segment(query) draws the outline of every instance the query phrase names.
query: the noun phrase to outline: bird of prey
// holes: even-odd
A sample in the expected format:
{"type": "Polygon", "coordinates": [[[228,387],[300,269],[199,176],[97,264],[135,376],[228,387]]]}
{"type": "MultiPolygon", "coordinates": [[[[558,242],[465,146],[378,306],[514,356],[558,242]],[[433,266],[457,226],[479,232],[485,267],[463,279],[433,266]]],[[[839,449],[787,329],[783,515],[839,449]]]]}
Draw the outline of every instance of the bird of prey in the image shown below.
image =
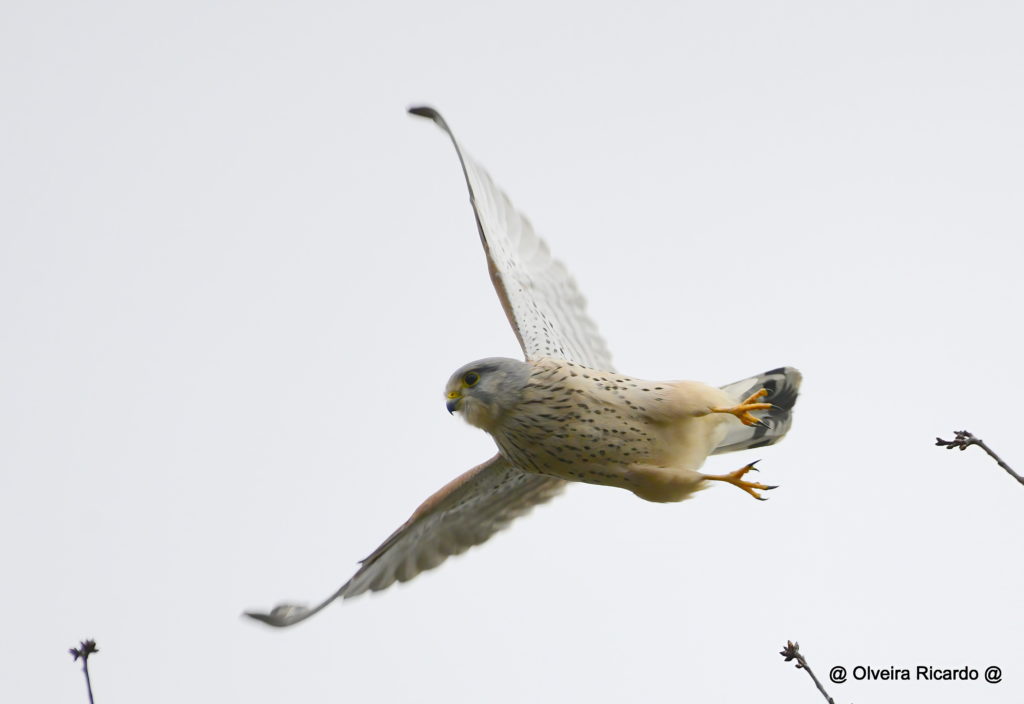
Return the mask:
{"type": "Polygon", "coordinates": [[[250,612],[246,615],[280,628],[307,619],[338,598],[349,598],[405,581],[484,541],[538,504],[548,501],[572,481],[624,488],[651,502],[681,501],[713,481],[729,483],[762,500],[759,492],[775,488],[745,479],[754,463],[722,476],[698,472],[708,455],[766,446],[778,441],[788,431],[801,377],[796,369],[783,367],[718,388],[694,381],[649,382],[613,371],[609,351],[585,309],[585,302],[570,275],[485,171],[469,157],[439,113],[430,107],[413,107],[409,113],[432,120],[450,137],[462,166],[492,282],[526,359],[486,358],[463,366],[452,375],[445,387],[447,409],[493,436],[498,454],[450,482],[422,503],[404,523],[363,561],[354,575],[331,596],[313,608],[283,603],[268,613],[250,612]]]}

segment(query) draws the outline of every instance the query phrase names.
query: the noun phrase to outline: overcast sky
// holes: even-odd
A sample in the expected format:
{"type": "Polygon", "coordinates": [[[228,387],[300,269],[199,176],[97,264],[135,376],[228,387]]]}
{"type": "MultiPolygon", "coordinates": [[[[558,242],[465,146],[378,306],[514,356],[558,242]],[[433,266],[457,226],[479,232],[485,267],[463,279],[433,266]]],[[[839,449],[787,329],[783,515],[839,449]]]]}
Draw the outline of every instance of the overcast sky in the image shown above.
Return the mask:
{"type": "Polygon", "coordinates": [[[1009,702],[1024,699],[1024,575],[1018,538],[1024,528],[1024,490],[978,450],[946,452],[932,443],[966,426],[1023,470],[1020,271],[1024,260],[1024,10],[1014,2],[551,3],[347,2],[5,3],[0,13],[0,586],[0,701],[85,702],[84,681],[65,649],[88,637],[100,643],[91,667],[97,702],[818,702],[812,683],[776,653],[794,638],[825,681],[832,666],[1002,668],[1003,682],[850,682],[827,685],[837,702],[1009,702]],[[791,434],[780,446],[710,459],[707,472],[728,472],[761,457],[762,480],[780,486],[764,504],[722,485],[681,504],[654,505],[615,489],[579,485],[486,544],[401,587],[334,606],[291,631],[274,631],[239,615],[283,600],[314,601],[333,591],[427,494],[494,452],[489,437],[445,412],[442,388],[451,371],[477,357],[520,354],[489,281],[457,159],[441,131],[404,111],[419,102],[434,105],[575,275],[622,372],[650,379],[693,378],[721,385],[787,363],[806,377],[791,434]]]}

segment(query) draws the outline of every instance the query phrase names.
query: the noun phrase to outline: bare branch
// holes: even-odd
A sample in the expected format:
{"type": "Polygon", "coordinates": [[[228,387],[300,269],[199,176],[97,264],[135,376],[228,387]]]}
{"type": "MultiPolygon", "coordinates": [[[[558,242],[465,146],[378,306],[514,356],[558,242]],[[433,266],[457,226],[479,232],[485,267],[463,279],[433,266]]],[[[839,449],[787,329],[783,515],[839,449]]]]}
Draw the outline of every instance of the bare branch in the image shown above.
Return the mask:
{"type": "Polygon", "coordinates": [[[981,439],[976,437],[968,431],[964,430],[962,431],[955,431],[955,439],[951,441],[947,441],[940,438],[936,438],[936,445],[944,447],[948,449],[958,448],[962,451],[973,445],[979,446],[1009,474],[1021,484],[1024,485],[1024,477],[1018,474],[987,446],[981,439]]]}
{"type": "Polygon", "coordinates": [[[806,660],[799,650],[799,643],[788,640],[785,648],[779,653],[784,657],[786,662],[796,659],[796,669],[803,669],[807,672],[814,682],[819,691],[830,704],[835,704],[834,700],[828,694],[809,666],[806,660]]]}
{"type": "Polygon", "coordinates": [[[90,640],[81,641],[79,648],[70,648],[69,651],[75,661],[81,658],[83,665],[83,671],[85,676],[87,687],[87,692],[90,704],[94,704],[91,682],[88,667],[88,659],[90,655],[99,651],[95,641],[90,639],[90,640]]]}

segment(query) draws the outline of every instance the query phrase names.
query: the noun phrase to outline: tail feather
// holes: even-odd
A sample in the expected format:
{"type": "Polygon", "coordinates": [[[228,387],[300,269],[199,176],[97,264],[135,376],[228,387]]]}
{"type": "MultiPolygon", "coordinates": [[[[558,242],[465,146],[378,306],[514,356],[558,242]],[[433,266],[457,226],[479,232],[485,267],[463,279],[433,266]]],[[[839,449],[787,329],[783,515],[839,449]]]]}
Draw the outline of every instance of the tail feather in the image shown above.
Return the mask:
{"type": "Polygon", "coordinates": [[[792,423],[792,410],[797,398],[802,377],[799,371],[791,367],[783,367],[737,382],[721,387],[723,391],[738,399],[744,399],[761,388],[767,389],[769,393],[763,400],[773,404],[773,408],[761,415],[762,425],[750,426],[735,424],[712,453],[717,454],[771,445],[783,438],[792,423]]]}

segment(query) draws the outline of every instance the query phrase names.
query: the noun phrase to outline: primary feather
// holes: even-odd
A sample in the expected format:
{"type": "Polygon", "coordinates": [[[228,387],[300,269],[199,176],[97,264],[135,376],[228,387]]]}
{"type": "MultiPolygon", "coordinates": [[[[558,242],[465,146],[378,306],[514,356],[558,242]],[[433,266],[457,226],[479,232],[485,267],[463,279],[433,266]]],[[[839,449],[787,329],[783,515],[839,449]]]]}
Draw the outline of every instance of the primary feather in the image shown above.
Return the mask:
{"type": "Polygon", "coordinates": [[[382,589],[407,580],[484,541],[535,506],[557,495],[569,480],[623,486],[652,501],[680,501],[701,486],[705,477],[695,471],[707,455],[776,443],[788,430],[801,376],[795,369],[782,368],[716,389],[696,382],[664,382],[668,390],[613,373],[609,350],[586,310],[586,303],[564,265],[554,258],[528,221],[461,146],[440,114],[431,107],[416,107],[409,112],[432,120],[449,136],[461,163],[492,282],[528,362],[497,358],[478,361],[457,371],[449,381],[449,403],[457,402],[469,421],[493,434],[501,452],[455,479],[423,502],[403,524],[363,561],[354,575],[332,595],[313,608],[285,603],[268,612],[246,612],[250,617],[280,628],[304,621],[335,600],[382,589]],[[735,402],[764,386],[774,407],[763,414],[763,425],[747,426],[714,415],[688,416],[716,404],[735,402]],[[516,405],[533,403],[531,394],[566,393],[564,408],[541,409],[534,418],[516,405]],[[562,410],[574,436],[560,438],[542,425],[562,410]],[[464,374],[474,369],[482,375],[478,388],[466,388],[464,374]],[[538,370],[564,377],[557,389],[544,379],[536,380],[538,370]],[[601,416],[606,408],[625,416],[624,426],[601,416]],[[668,476],[662,467],[645,462],[675,463],[677,472],[668,476]],[[586,383],[564,383],[576,371],[587,375],[586,383]],[[530,423],[539,424],[540,432],[522,434],[530,423]],[[668,434],[652,441],[647,432],[668,434]],[[598,458],[615,459],[601,467],[598,458]],[[588,406],[586,419],[580,406],[588,406]]]}

